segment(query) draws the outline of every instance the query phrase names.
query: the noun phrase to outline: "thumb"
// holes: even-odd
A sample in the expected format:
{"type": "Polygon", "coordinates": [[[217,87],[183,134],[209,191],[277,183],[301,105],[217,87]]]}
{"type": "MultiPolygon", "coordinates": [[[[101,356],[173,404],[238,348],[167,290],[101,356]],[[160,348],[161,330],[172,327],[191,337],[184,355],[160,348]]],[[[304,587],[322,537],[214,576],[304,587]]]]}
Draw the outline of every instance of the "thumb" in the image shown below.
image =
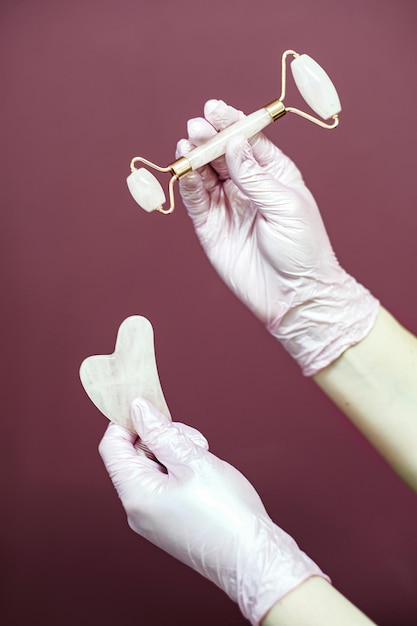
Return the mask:
{"type": "Polygon", "coordinates": [[[261,214],[269,221],[277,221],[277,217],[285,211],[289,200],[289,191],[287,187],[278,181],[263,167],[259,164],[254,155],[250,143],[242,136],[235,136],[229,141],[226,150],[226,160],[231,178],[236,185],[249,200],[253,202],[261,214]]]}
{"type": "Polygon", "coordinates": [[[132,402],[131,409],[131,416],[133,424],[142,441],[163,465],[169,470],[173,465],[186,464],[193,460],[201,457],[205,451],[200,442],[195,443],[195,435],[191,436],[186,429],[178,426],[172,422],[150,403],[142,398],[137,398],[132,402]]]}

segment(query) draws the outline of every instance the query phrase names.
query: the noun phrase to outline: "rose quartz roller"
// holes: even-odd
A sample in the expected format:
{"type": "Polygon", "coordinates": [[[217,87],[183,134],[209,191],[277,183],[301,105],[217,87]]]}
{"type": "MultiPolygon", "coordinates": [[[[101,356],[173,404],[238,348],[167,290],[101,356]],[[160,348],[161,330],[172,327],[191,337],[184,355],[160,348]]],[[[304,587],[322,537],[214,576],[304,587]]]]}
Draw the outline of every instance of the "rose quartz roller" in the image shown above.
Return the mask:
{"type": "Polygon", "coordinates": [[[166,167],[160,167],[142,157],[133,158],[130,165],[131,173],[127,179],[127,185],[135,201],[147,212],[158,211],[164,214],[170,214],[174,209],[174,200],[173,185],[175,181],[191,171],[199,168],[224,154],[227,143],[234,135],[243,135],[248,139],[288,112],[295,113],[327,129],[334,129],[339,123],[338,115],[341,111],[340,101],[336,90],[330,78],[319,64],[306,54],[300,54],[288,49],[282,56],[282,91],[279,99],[275,100],[218,133],[204,144],[195,148],[185,156],[178,159],[166,167]],[[293,107],[286,107],[283,102],[286,88],[286,59],[290,54],[294,57],[290,65],[294,81],[303,98],[320,119],[293,107]],[[168,209],[163,209],[166,199],[162,187],[156,177],[144,167],[136,168],[137,161],[161,172],[168,172],[172,175],[169,182],[169,193],[170,205],[168,209]],[[330,119],[334,120],[331,124],[321,121],[330,119]]]}

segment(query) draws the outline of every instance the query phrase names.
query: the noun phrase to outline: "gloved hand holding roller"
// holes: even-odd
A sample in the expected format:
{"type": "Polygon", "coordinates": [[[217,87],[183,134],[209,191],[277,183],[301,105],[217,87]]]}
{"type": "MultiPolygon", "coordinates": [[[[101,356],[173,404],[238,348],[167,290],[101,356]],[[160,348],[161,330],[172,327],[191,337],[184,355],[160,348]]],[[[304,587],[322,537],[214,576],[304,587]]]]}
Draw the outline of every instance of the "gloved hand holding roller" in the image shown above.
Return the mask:
{"type": "MultiPolygon", "coordinates": [[[[330,242],[317,205],[295,164],[260,132],[249,142],[243,137],[233,138],[227,146],[225,155],[180,180],[181,195],[203,249],[223,280],[299,364],[303,373],[313,378],[355,424],[391,465],[413,489],[417,490],[417,383],[417,340],[379,304],[378,299],[340,266],[330,242]]],[[[188,121],[188,138],[178,141],[177,154],[184,154],[243,117],[242,113],[222,101],[210,100],[205,104],[204,117],[194,118],[188,121]]]]}
{"type": "MultiPolygon", "coordinates": [[[[258,134],[250,143],[241,137],[234,138],[226,147],[226,156],[180,180],[181,195],[206,254],[222,278],[298,362],[306,375],[312,375],[330,363],[348,347],[361,340],[374,323],[378,308],[377,300],[341,268],[331,246],[316,203],[293,162],[262,134],[258,134]]],[[[242,118],[243,114],[221,101],[211,100],[205,106],[205,117],[188,121],[188,139],[178,143],[178,154],[187,154],[192,147],[205,142],[218,131],[242,118]]]]}

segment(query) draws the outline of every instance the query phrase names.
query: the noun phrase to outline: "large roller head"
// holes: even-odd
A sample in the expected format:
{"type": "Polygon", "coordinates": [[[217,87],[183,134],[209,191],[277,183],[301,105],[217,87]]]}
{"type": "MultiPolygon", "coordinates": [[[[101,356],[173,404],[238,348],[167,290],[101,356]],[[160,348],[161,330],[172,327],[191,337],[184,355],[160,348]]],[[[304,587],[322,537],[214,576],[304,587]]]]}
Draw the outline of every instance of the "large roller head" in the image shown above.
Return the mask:
{"type": "Polygon", "coordinates": [[[341,109],[340,101],[336,90],[332,82],[327,74],[319,64],[306,54],[298,55],[290,64],[293,77],[297,87],[302,96],[307,103],[322,119],[326,120],[340,113],[341,109]]]}
{"type": "Polygon", "coordinates": [[[161,208],[166,199],[163,189],[156,177],[145,168],[137,168],[127,178],[127,184],[130,192],[135,200],[145,211],[150,212],[161,208]]]}

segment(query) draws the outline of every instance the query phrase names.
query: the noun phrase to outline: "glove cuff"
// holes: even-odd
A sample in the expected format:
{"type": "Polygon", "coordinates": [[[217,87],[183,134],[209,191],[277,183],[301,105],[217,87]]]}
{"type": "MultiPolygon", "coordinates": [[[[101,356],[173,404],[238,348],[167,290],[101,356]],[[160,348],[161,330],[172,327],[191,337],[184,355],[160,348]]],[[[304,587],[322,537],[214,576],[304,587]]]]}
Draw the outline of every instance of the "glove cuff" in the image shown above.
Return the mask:
{"type": "Polygon", "coordinates": [[[237,599],[241,612],[250,622],[254,626],[258,626],[273,605],[307,579],[313,576],[319,576],[325,578],[329,583],[330,580],[310,557],[302,551],[292,537],[269,520],[260,519],[255,544],[251,548],[250,557],[246,563],[241,563],[239,580],[237,586],[237,599]]]}
{"type": "Polygon", "coordinates": [[[379,310],[379,301],[363,286],[341,269],[336,283],[327,284],[309,281],[304,285],[302,303],[293,305],[282,317],[275,319],[266,329],[281,342],[283,346],[299,364],[305,376],[312,376],[334,361],[347,349],[363,340],[373,327],[379,310]]]}

